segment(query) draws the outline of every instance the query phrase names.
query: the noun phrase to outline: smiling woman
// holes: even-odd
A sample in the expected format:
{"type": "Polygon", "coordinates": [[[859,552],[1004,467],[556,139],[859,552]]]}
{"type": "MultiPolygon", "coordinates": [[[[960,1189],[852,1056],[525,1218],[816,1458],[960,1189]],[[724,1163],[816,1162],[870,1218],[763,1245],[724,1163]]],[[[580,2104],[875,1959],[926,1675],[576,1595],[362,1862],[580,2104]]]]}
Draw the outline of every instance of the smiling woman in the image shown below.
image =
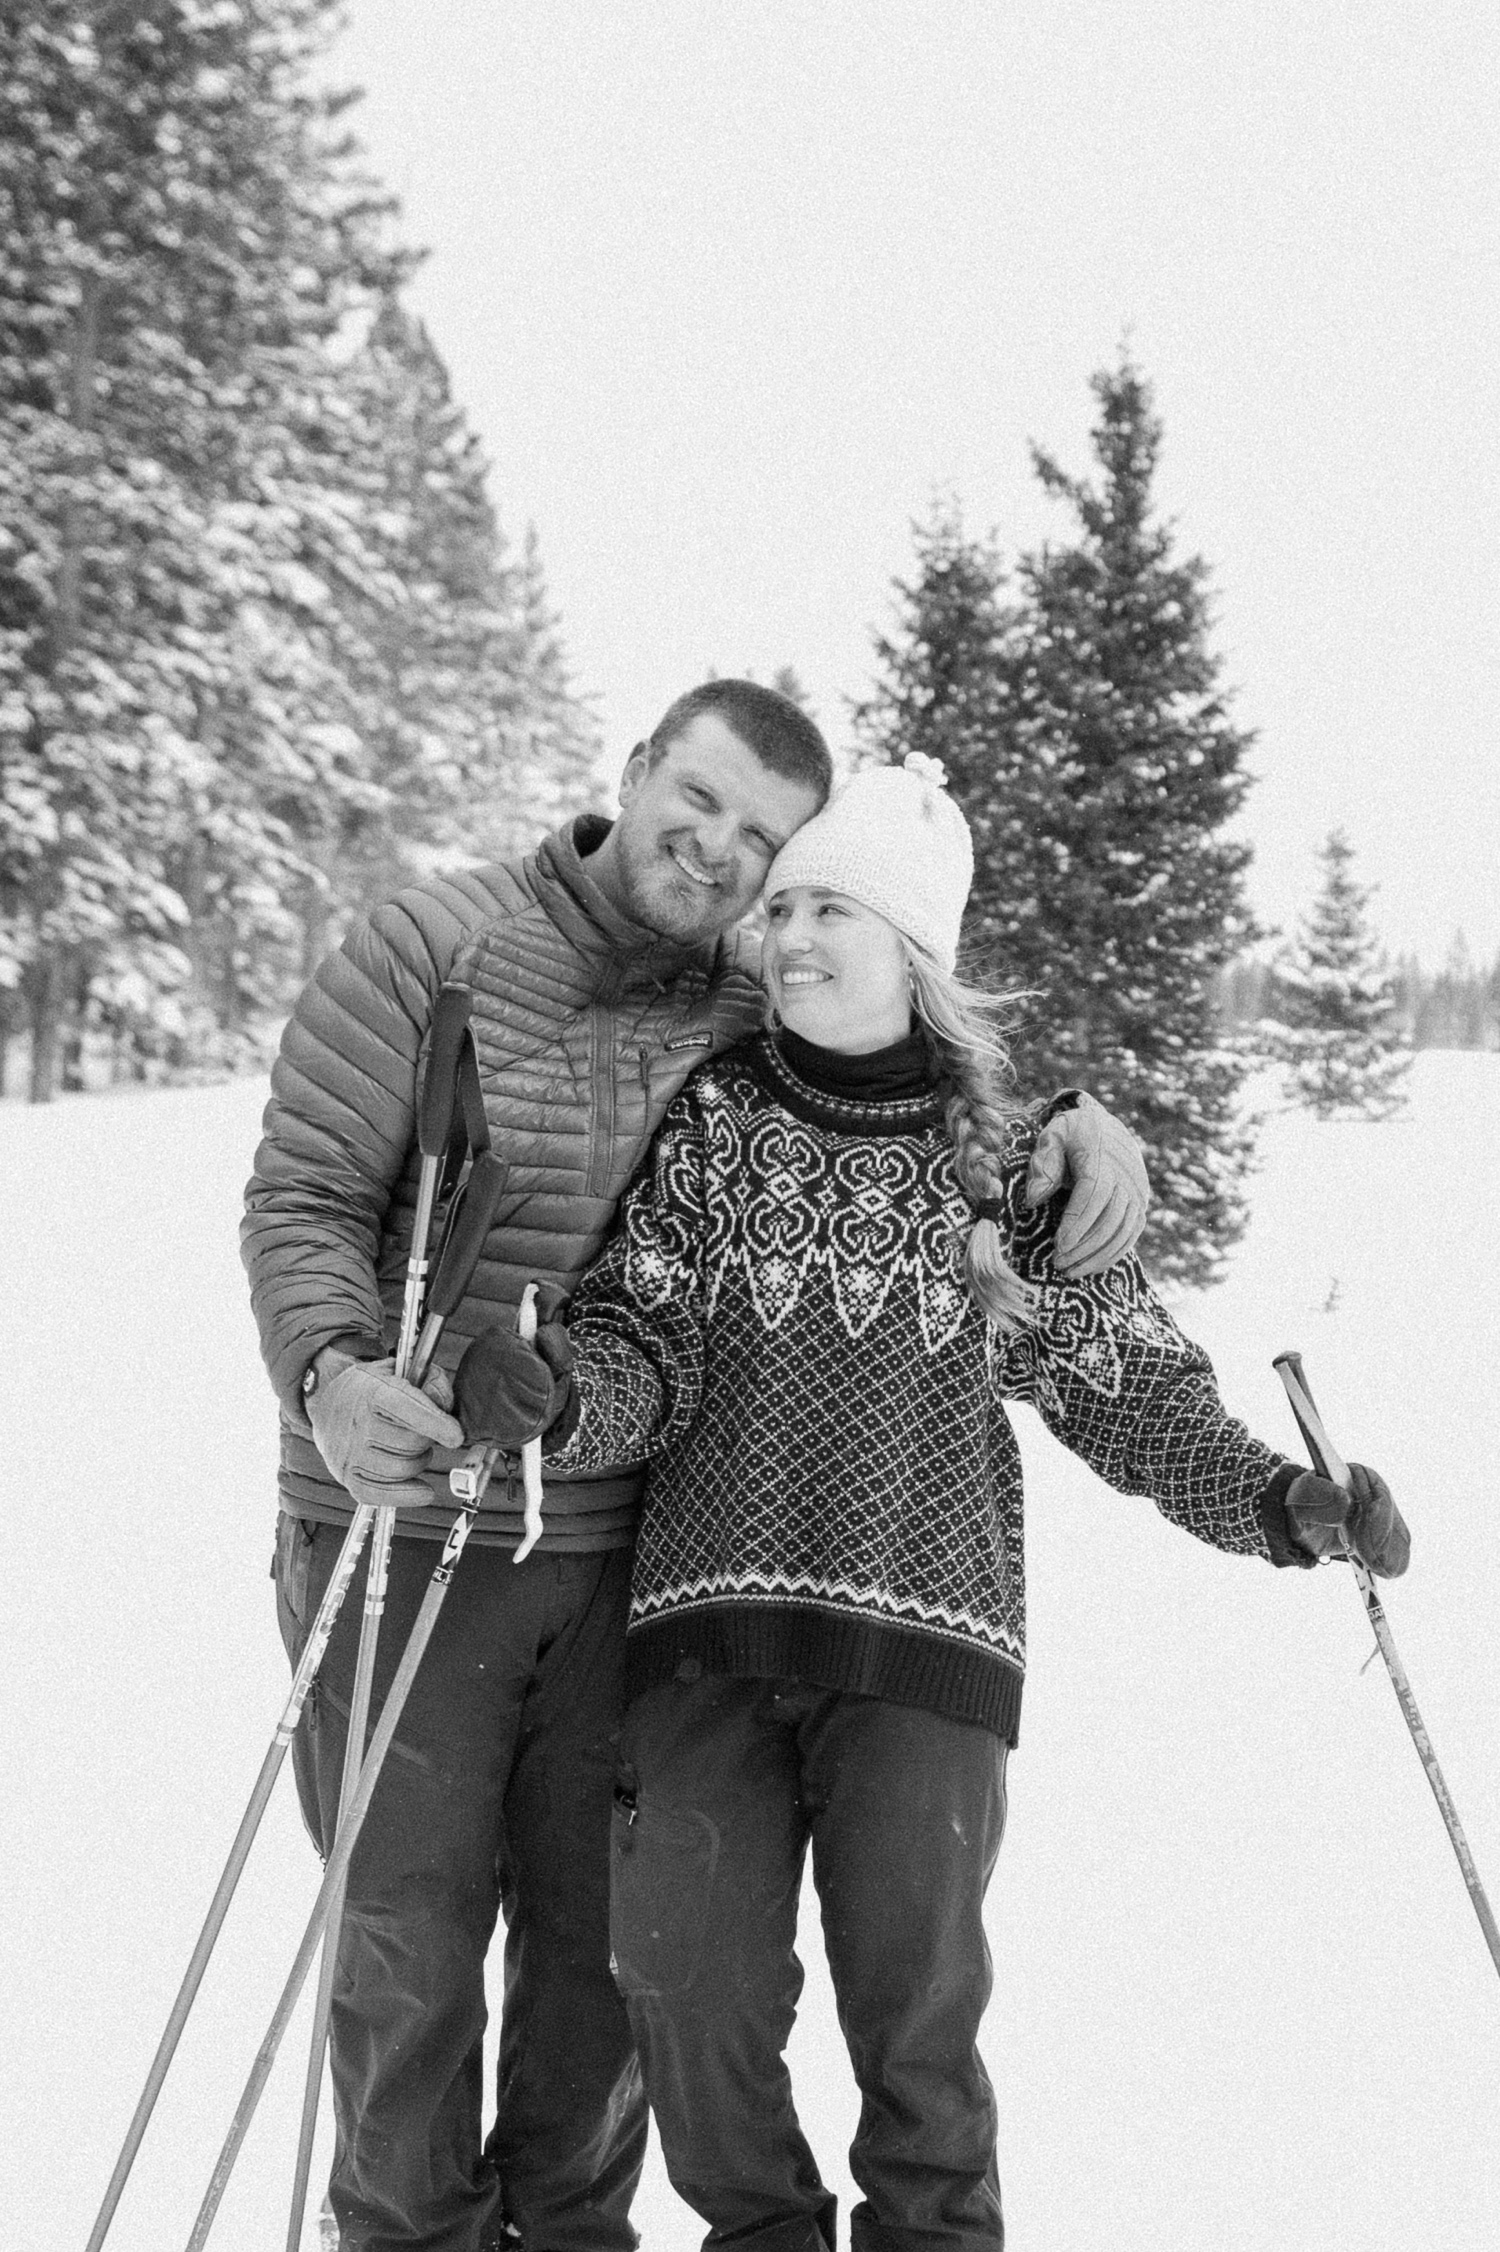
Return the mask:
{"type": "Polygon", "coordinates": [[[808,1041],[845,1054],[871,1053],[905,1037],[910,1025],[911,1001],[906,948],[893,925],[855,899],[818,887],[802,885],[780,890],[767,907],[768,927],[762,950],[763,975],[785,1026],[808,1041]]]}

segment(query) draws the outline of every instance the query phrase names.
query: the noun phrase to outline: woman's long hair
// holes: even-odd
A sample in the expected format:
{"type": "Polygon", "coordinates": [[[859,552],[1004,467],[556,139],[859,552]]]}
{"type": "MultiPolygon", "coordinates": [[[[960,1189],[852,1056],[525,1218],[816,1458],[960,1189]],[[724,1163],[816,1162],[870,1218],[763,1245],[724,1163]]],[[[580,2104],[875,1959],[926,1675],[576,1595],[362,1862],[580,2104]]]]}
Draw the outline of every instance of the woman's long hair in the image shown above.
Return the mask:
{"type": "MultiPolygon", "coordinates": [[[[950,1091],[945,1114],[960,1184],[977,1207],[1000,1199],[1009,1123],[1026,1112],[1015,1091],[1014,1072],[1005,1037],[1020,995],[989,993],[948,973],[905,940],[912,1005],[934,1053],[940,1074],[950,1091]]],[[[1005,1333],[1026,1325],[1034,1306],[1035,1292],[1009,1264],[995,1220],[981,1215],[971,1229],[964,1253],[964,1280],[980,1308],[1005,1333]]]]}

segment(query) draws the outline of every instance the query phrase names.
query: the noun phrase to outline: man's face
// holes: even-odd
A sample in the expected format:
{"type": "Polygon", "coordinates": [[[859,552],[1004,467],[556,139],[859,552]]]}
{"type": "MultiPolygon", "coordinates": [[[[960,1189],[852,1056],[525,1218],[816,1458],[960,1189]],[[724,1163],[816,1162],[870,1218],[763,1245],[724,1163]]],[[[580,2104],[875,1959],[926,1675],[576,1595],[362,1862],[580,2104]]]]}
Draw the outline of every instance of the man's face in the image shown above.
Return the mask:
{"type": "Polygon", "coordinates": [[[644,926],[685,943],[719,933],[744,915],[756,899],[775,853],[820,806],[815,788],[767,769],[715,712],[703,712],[669,745],[653,767],[642,751],[628,762],[620,786],[621,814],[606,844],[625,908],[644,926]]]}

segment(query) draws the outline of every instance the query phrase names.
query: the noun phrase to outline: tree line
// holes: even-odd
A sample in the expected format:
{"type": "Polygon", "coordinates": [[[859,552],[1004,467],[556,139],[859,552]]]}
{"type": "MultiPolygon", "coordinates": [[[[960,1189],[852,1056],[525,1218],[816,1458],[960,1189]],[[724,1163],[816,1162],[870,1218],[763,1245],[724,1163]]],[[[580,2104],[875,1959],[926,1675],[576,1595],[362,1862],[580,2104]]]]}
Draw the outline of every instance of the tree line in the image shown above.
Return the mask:
{"type": "Polygon", "coordinates": [[[487,496],[484,461],[432,342],[403,300],[415,263],[342,121],[348,98],[316,91],[312,73],[339,23],[332,0],[16,0],[0,14],[0,1042],[25,1031],[34,1097],[80,1080],[91,1048],[125,1076],[178,1076],[242,1061],[354,908],[447,860],[510,849],[592,794],[598,733],[589,705],[573,689],[533,537],[510,549],[487,496]]]}
{"type": "MultiPolygon", "coordinates": [[[[1500,953],[1489,965],[1476,961],[1462,932],[1456,935],[1439,970],[1431,971],[1413,954],[1398,955],[1387,971],[1397,1038],[1407,1049],[1500,1049],[1500,953]]],[[[1248,1034],[1257,1023],[1276,1020],[1277,1003],[1273,963],[1267,958],[1252,953],[1236,960],[1224,973],[1220,992],[1224,1022],[1238,1035],[1248,1034]]]]}

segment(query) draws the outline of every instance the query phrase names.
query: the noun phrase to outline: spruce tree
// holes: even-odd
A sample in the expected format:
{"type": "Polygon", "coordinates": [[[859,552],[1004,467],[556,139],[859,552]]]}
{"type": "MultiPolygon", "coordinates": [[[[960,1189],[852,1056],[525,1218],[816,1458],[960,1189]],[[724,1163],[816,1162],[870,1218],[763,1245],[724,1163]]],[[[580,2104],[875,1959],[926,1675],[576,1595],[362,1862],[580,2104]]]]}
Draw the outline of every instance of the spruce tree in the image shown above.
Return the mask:
{"type": "Polygon", "coordinates": [[[998,886],[986,867],[976,888],[972,926],[1004,951],[1012,974],[1038,994],[1021,1051],[1034,1081],[1082,1083],[1118,1112],[1145,1143],[1156,1200],[1142,1252],[1159,1276],[1195,1286],[1214,1279],[1245,1222],[1242,1182],[1251,1160],[1251,1141],[1236,1112],[1246,1062],[1223,1041],[1215,996],[1221,970],[1256,933],[1242,894],[1249,849],[1223,833],[1249,787],[1243,764],[1251,738],[1233,725],[1209,639],[1208,568],[1201,558],[1175,556],[1172,528],[1157,517],[1152,487],[1163,433],[1147,380],[1126,356],[1094,377],[1096,481],[1073,478],[1036,447],[1032,461],[1045,491],[1072,513],[1071,538],[1021,559],[1018,616],[1010,647],[1012,767],[1024,775],[1034,890],[1018,894],[1011,871],[998,886]]]}
{"type": "Polygon", "coordinates": [[[190,1042],[195,1019],[230,1021],[257,1000],[295,937],[288,901],[307,870],[307,843],[366,782],[342,679],[340,584],[368,579],[372,566],[353,513],[330,498],[326,470],[341,424],[332,341],[354,304],[393,275],[377,203],[350,164],[334,100],[306,92],[305,71],[338,20],[332,0],[247,0],[231,8],[190,0],[15,0],[0,21],[0,806],[0,957],[29,1000],[34,1096],[53,1091],[65,1031],[91,1010],[126,1024],[143,1045],[190,1042]]]}
{"type": "Polygon", "coordinates": [[[529,532],[519,559],[510,558],[488,491],[488,466],[426,329],[391,294],[348,370],[347,391],[359,439],[362,507],[385,570],[372,601],[359,604],[370,654],[366,735],[376,796],[341,844],[333,886],[347,905],[366,904],[439,867],[509,855],[594,799],[597,733],[592,713],[572,689],[555,618],[548,605],[538,543],[529,532]]]}
{"type": "Polygon", "coordinates": [[[507,582],[511,590],[507,630],[496,646],[496,657],[505,657],[511,689],[492,700],[492,724],[497,732],[497,753],[487,761],[486,818],[495,849],[512,850],[529,843],[568,816],[601,805],[600,734],[595,706],[576,687],[557,615],[545,584],[537,529],[528,524],[518,562],[509,567],[507,582]],[[513,788],[498,767],[499,730],[508,729],[517,749],[513,788]]]}
{"type": "Polygon", "coordinates": [[[484,465],[429,339],[398,305],[411,260],[391,241],[391,204],[365,176],[342,120],[347,98],[315,89],[310,73],[341,19],[333,0],[19,0],[0,14],[0,988],[30,1033],[34,1095],[76,1078],[83,1029],[108,1035],[139,1069],[179,1073],[249,1051],[352,908],[439,861],[507,851],[592,795],[595,721],[571,687],[534,540],[510,560],[485,489],[484,465]]]}
{"type": "Polygon", "coordinates": [[[1207,568],[1200,559],[1175,557],[1171,529],[1154,516],[1152,485],[1162,433],[1147,383],[1128,359],[1095,377],[1097,482],[1074,479],[1034,448],[1037,476],[1074,518],[1069,540],[1022,558],[1009,595],[993,544],[966,538],[955,508],[940,508],[917,536],[917,574],[899,589],[898,629],[875,644],[882,677],[854,718],[867,752],[892,758],[917,749],[942,758],[975,835],[976,877],[965,929],[967,956],[986,980],[1028,996],[1014,1048],[1025,1092],[1037,1097],[1066,1084],[1083,1084],[1131,1124],[1146,1146],[1156,1197],[1144,1251],[1159,1276],[1196,1284],[1212,1279],[1244,1223],[1241,1183],[1251,1153],[1235,1104],[1246,1066],[1220,1033],[1220,973],[1255,934],[1241,891],[1248,850],[1222,833],[1248,788],[1242,765],[1250,738],[1232,725],[1208,639],[1207,568]]]}
{"type": "MultiPolygon", "coordinates": [[[[973,827],[977,861],[994,871],[993,888],[1000,889],[1015,852],[1026,849],[1016,793],[997,788],[1002,773],[1013,785],[1008,637],[1013,618],[1005,603],[1003,567],[995,543],[967,535],[957,501],[936,502],[925,521],[912,526],[917,565],[910,580],[894,582],[896,616],[893,629],[874,638],[879,673],[870,695],[851,707],[858,752],[862,762],[898,761],[912,751],[940,759],[973,827]]],[[[1008,959],[999,964],[1002,975],[1012,974],[1008,959]]]]}
{"type": "Polygon", "coordinates": [[[1275,963],[1269,1000],[1268,1050],[1284,1067],[1287,1098],[1322,1118],[1388,1118],[1405,1105],[1402,1083],[1411,1062],[1401,1035],[1398,991],[1366,916],[1371,893],[1354,879],[1352,849],[1342,831],[1332,831],[1321,851],[1322,886],[1310,912],[1301,919],[1296,939],[1275,963]]]}

